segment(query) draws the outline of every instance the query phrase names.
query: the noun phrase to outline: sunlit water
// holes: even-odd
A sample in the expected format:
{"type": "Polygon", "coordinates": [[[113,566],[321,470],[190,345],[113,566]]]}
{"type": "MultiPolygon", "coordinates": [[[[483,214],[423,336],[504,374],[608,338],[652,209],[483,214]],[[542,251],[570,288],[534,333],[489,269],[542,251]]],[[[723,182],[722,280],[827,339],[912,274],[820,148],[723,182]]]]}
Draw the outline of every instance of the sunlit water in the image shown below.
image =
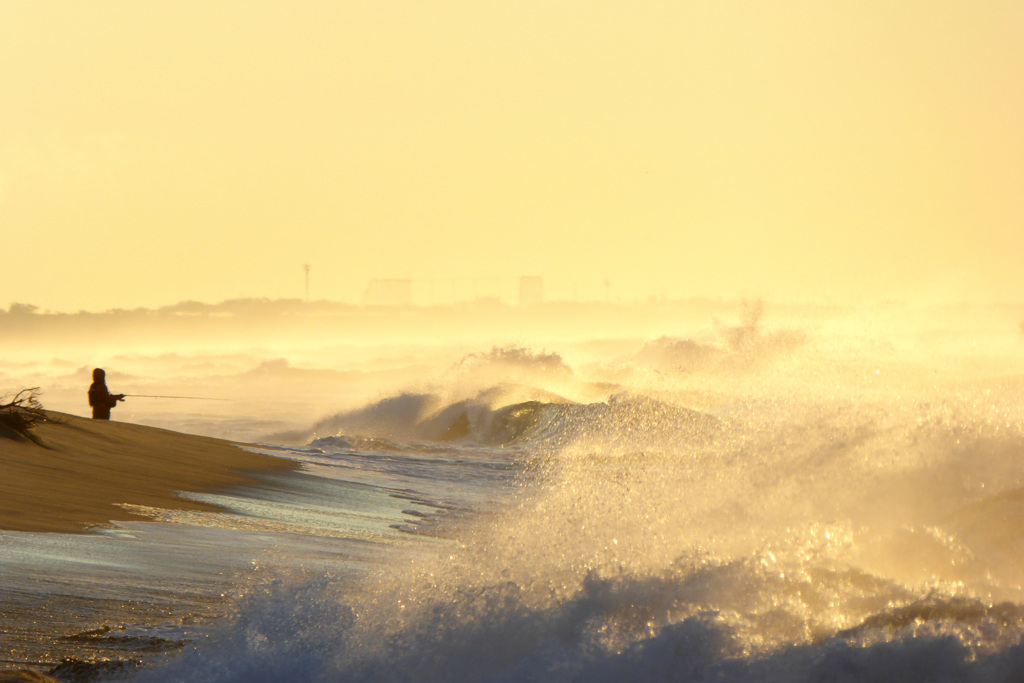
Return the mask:
{"type": "MultiPolygon", "coordinates": [[[[252,422],[224,412],[185,411],[158,416],[166,423],[239,438],[239,429],[262,449],[301,462],[302,471],[201,497],[223,507],[223,513],[150,511],[153,522],[123,524],[87,537],[4,534],[4,589],[18,596],[60,594],[70,610],[83,601],[138,600],[139,614],[122,605],[92,606],[76,641],[50,643],[46,650],[134,663],[108,672],[144,681],[537,681],[750,681],[1004,681],[1024,677],[1024,362],[1020,333],[935,326],[886,332],[834,325],[761,329],[755,320],[698,337],[567,345],[562,352],[512,347],[459,354],[433,372],[397,379],[390,368],[379,370],[377,390],[337,398],[342,408],[315,418],[260,412],[252,422]]],[[[279,387],[302,380],[278,366],[279,387]]]]}

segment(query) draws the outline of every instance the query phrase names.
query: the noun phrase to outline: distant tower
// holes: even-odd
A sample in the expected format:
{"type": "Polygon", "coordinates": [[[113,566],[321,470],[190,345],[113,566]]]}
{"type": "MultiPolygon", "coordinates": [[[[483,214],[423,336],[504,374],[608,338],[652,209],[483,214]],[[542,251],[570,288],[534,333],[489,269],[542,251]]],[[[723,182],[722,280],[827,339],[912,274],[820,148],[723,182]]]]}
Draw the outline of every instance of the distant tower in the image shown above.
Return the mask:
{"type": "Polygon", "coordinates": [[[307,263],[303,265],[305,276],[306,303],[308,303],[310,297],[309,290],[310,264],[307,263]]]}
{"type": "Polygon", "coordinates": [[[519,284],[519,302],[520,306],[524,306],[535,305],[543,303],[544,297],[544,283],[542,277],[530,276],[521,276],[519,284]]]}

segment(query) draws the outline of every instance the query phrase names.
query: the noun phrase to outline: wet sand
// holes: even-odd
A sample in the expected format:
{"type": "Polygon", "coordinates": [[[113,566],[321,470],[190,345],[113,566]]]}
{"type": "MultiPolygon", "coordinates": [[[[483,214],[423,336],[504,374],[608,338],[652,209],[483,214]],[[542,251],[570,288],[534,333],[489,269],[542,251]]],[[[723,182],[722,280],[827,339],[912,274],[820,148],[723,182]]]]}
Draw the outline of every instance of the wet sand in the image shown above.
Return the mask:
{"type": "Polygon", "coordinates": [[[0,431],[0,529],[43,532],[81,532],[113,520],[132,520],[140,517],[120,506],[126,504],[173,509],[209,510],[211,506],[179,497],[177,491],[205,491],[248,480],[247,473],[294,468],[294,462],[249,452],[230,442],[139,425],[95,420],[51,412],[53,420],[36,426],[33,432],[42,445],[0,431]]]}

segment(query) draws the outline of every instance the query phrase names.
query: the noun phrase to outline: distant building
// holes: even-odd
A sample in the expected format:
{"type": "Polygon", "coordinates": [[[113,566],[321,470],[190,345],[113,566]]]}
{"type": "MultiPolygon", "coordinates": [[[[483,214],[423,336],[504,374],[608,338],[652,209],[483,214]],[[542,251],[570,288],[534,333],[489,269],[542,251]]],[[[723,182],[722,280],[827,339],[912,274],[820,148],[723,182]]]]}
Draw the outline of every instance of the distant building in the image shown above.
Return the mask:
{"type": "Polygon", "coordinates": [[[408,279],[375,279],[370,281],[364,297],[364,304],[370,306],[411,306],[413,301],[412,292],[412,282],[408,279]]]}
{"type": "Polygon", "coordinates": [[[542,277],[530,276],[522,276],[519,282],[519,302],[520,306],[524,306],[535,305],[543,303],[544,297],[544,283],[542,277]]]}

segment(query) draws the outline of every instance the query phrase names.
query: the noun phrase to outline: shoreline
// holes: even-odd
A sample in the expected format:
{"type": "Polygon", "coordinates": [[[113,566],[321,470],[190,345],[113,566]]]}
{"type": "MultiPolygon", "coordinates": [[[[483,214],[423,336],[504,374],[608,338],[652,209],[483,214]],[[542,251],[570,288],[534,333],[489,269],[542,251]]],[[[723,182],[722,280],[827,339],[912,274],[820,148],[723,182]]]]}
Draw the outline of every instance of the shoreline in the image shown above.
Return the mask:
{"type": "Polygon", "coordinates": [[[35,425],[33,433],[40,443],[0,435],[0,529],[11,531],[79,533],[116,521],[147,519],[122,507],[126,504],[178,510],[216,510],[214,506],[182,498],[179,491],[200,492],[251,480],[250,473],[295,469],[296,465],[288,460],[244,450],[244,444],[129,423],[97,420],[48,411],[51,420],[35,425]]]}

